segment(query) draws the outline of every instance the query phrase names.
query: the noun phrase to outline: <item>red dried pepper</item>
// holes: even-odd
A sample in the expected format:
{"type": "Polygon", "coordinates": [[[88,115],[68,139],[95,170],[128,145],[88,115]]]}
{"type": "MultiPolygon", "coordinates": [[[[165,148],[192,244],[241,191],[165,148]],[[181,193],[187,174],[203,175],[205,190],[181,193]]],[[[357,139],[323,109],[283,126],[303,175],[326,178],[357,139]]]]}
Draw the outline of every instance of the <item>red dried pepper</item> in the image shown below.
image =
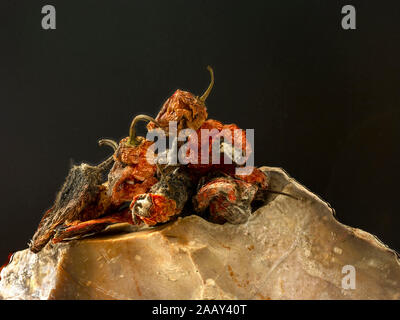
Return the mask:
{"type": "MultiPolygon", "coordinates": [[[[209,70],[211,77],[211,81],[209,87],[201,97],[196,96],[189,92],[177,89],[174,94],[166,101],[155,119],[158,123],[160,127],[166,131],[168,131],[170,121],[176,121],[178,130],[189,128],[195,130],[199,129],[208,116],[205,101],[212,89],[214,82],[214,77],[212,68],[208,65],[207,69],[209,70]]],[[[155,123],[149,123],[146,127],[150,130],[155,128],[155,123]]]]}
{"type": "Polygon", "coordinates": [[[251,204],[258,190],[257,186],[253,184],[227,176],[223,177],[213,178],[201,186],[199,190],[193,199],[194,208],[196,212],[203,212],[209,207],[210,220],[217,223],[223,223],[227,221],[233,224],[238,224],[246,222],[251,213],[251,204]]]}
{"type": "Polygon", "coordinates": [[[115,152],[112,158],[115,162],[108,176],[108,184],[101,184],[98,174],[90,174],[83,170],[89,166],[83,165],[70,174],[52,209],[46,212],[33,239],[31,250],[37,253],[52,238],[53,243],[98,232],[111,224],[123,222],[137,225],[143,223],[150,225],[166,222],[182,212],[192,194],[193,185],[198,185],[198,191],[192,199],[193,208],[199,213],[209,212],[209,220],[218,223],[230,222],[234,224],[246,222],[251,213],[253,200],[265,198],[265,194],[268,190],[267,176],[259,169],[250,167],[247,175],[236,175],[236,169],[243,166],[253,151],[244,131],[234,124],[224,124],[219,121],[211,119],[206,120],[208,115],[205,101],[213,86],[214,78],[212,69],[208,66],[211,76],[211,82],[207,90],[200,98],[189,92],[178,90],[165,102],[156,119],[143,115],[136,116],[131,124],[129,137],[122,139],[119,144],[109,141],[104,143],[114,146],[115,152]],[[158,165],[153,161],[149,161],[147,152],[154,142],[136,136],[135,125],[142,120],[149,121],[147,128],[152,131],[156,126],[167,132],[170,121],[176,121],[178,130],[190,128],[196,131],[196,139],[188,138],[187,153],[189,164],[160,169],[161,178],[156,175],[158,165]],[[216,146],[217,163],[213,163],[213,150],[216,146]],[[202,151],[207,150],[206,159],[202,159],[202,151]],[[225,164],[226,155],[232,160],[225,164]],[[208,130],[209,136],[204,135],[203,129],[208,130]],[[241,159],[241,164],[236,161],[237,154],[241,159]],[[123,206],[125,202],[130,202],[129,208],[123,206]],[[70,212],[65,208],[74,208],[70,212]],[[214,145],[218,138],[220,143],[214,145]],[[74,192],[66,192],[68,188],[74,192]],[[202,163],[207,159],[209,163],[202,163]],[[240,141],[240,146],[236,145],[240,141]]]}
{"type": "Polygon", "coordinates": [[[237,152],[242,157],[242,161],[245,162],[252,152],[251,144],[246,140],[246,132],[238,127],[236,124],[229,124],[225,125],[219,121],[208,118],[196,132],[197,139],[192,139],[189,135],[188,142],[188,147],[187,154],[189,161],[188,167],[194,175],[203,175],[210,171],[221,170],[231,170],[237,166],[231,153],[230,157],[232,161],[229,163],[225,163],[225,154],[229,155],[230,151],[237,152]],[[219,152],[219,164],[213,163],[213,148],[218,148],[217,153],[219,152]],[[240,150],[235,150],[235,141],[241,141],[240,150]],[[204,152],[208,149],[208,156],[206,153],[206,159],[202,159],[202,151],[204,152]],[[212,144],[217,141],[218,137],[220,140],[220,144],[216,146],[212,144]],[[191,152],[191,150],[197,150],[197,159],[193,158],[193,155],[196,156],[196,152],[191,152]],[[232,150],[224,150],[227,146],[232,150]],[[207,136],[203,134],[207,132],[207,136]]]}
{"type": "Polygon", "coordinates": [[[111,201],[114,206],[118,206],[125,202],[130,201],[138,194],[146,192],[158,181],[155,176],[156,170],[156,166],[153,161],[148,161],[146,155],[149,147],[154,143],[136,135],[135,126],[137,122],[143,120],[152,121],[158,124],[153,118],[143,115],[139,115],[134,118],[131,125],[129,137],[122,139],[115,153],[115,163],[109,174],[109,186],[111,201]]]}
{"type": "Polygon", "coordinates": [[[177,168],[169,168],[169,172],[163,172],[160,181],[152,187],[148,193],[137,195],[133,200],[130,206],[133,216],[142,221],[148,225],[152,225],[168,221],[173,216],[180,214],[186,203],[190,195],[190,189],[192,182],[182,166],[177,168]]]}
{"type": "Polygon", "coordinates": [[[111,214],[95,219],[84,221],[75,221],[72,223],[63,225],[58,227],[54,236],[51,243],[56,243],[60,242],[64,240],[83,236],[99,232],[103,230],[108,226],[112,224],[120,223],[124,223],[135,224],[132,219],[129,209],[126,209],[121,212],[111,214]]]}
{"type": "Polygon", "coordinates": [[[139,115],[134,118],[130,127],[129,136],[121,140],[114,153],[114,164],[108,176],[108,198],[111,204],[110,207],[114,210],[110,210],[107,214],[97,219],[88,215],[74,221],[68,222],[58,226],[57,231],[53,239],[54,244],[68,238],[83,236],[84,234],[99,232],[111,224],[125,222],[135,224],[128,209],[121,212],[114,212],[125,202],[130,202],[138,194],[145,193],[159,180],[155,177],[156,169],[156,165],[148,161],[146,156],[148,148],[154,143],[142,137],[137,136],[135,127],[139,121],[145,120],[157,122],[151,117],[144,115],[139,115]]]}

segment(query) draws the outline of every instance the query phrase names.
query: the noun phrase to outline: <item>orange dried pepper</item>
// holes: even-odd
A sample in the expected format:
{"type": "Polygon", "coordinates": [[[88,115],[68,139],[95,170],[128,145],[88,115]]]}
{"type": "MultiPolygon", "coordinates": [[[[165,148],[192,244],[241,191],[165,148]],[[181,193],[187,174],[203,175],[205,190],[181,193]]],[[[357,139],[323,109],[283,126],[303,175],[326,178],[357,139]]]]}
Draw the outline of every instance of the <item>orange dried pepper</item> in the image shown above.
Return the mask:
{"type": "Polygon", "coordinates": [[[71,223],[60,226],[56,229],[56,232],[52,240],[52,243],[56,243],[60,242],[64,240],[83,236],[99,232],[103,230],[108,226],[112,224],[120,223],[124,223],[135,224],[132,219],[129,209],[126,209],[121,212],[111,214],[95,219],[84,221],[75,221],[71,223]]]}
{"type": "Polygon", "coordinates": [[[183,167],[179,167],[175,169],[171,167],[168,172],[161,172],[161,179],[151,188],[149,192],[138,195],[134,198],[130,206],[132,214],[135,218],[142,221],[148,225],[153,225],[157,223],[167,222],[171,217],[180,214],[190,196],[192,182],[183,167]]]}
{"type": "Polygon", "coordinates": [[[153,160],[149,162],[146,156],[149,148],[154,142],[146,140],[144,137],[137,137],[135,127],[138,122],[142,120],[153,121],[158,125],[157,121],[150,117],[145,115],[139,115],[134,118],[131,124],[129,137],[122,139],[114,155],[115,161],[114,165],[109,174],[108,183],[109,181],[109,190],[112,203],[114,206],[118,206],[127,201],[131,201],[138,194],[146,192],[150,189],[150,187],[158,181],[154,176],[156,172],[156,166],[153,160]]]}
{"type": "Polygon", "coordinates": [[[223,223],[227,221],[233,224],[238,224],[246,222],[251,213],[251,204],[258,190],[257,186],[253,184],[227,176],[223,177],[213,178],[202,185],[197,193],[193,198],[193,204],[196,212],[204,212],[208,207],[210,216],[209,217],[211,221],[218,223],[223,223]]]}
{"type": "Polygon", "coordinates": [[[188,166],[194,174],[203,175],[212,170],[226,170],[234,168],[238,166],[235,162],[234,155],[231,153],[239,153],[239,156],[243,157],[242,161],[246,161],[252,152],[251,144],[246,140],[246,132],[238,127],[236,124],[229,124],[225,125],[219,121],[208,118],[196,132],[197,139],[192,139],[189,135],[188,142],[188,146],[187,155],[189,159],[189,163],[188,166]],[[213,148],[217,148],[217,154],[219,157],[219,164],[213,163],[213,148]],[[235,150],[235,141],[241,141],[240,150],[235,150]],[[191,152],[191,149],[197,150],[197,165],[192,155],[196,156],[196,152],[191,152]],[[225,163],[225,154],[229,156],[231,159],[230,163],[225,163]],[[214,145],[218,138],[220,139],[218,145],[214,145]],[[204,157],[202,153],[205,153],[205,159],[201,159],[204,157]],[[208,154],[204,152],[208,150],[208,154]]]}
{"type": "MultiPolygon", "coordinates": [[[[170,121],[176,121],[178,130],[189,128],[195,130],[199,129],[208,116],[205,102],[212,89],[214,82],[214,76],[212,68],[208,65],[207,69],[209,70],[211,77],[211,81],[205,93],[200,97],[196,96],[189,92],[177,89],[174,94],[169,98],[166,101],[163,105],[155,120],[159,123],[160,127],[166,131],[168,131],[170,121]]],[[[155,123],[149,123],[146,127],[150,130],[155,128],[155,123]]]]}

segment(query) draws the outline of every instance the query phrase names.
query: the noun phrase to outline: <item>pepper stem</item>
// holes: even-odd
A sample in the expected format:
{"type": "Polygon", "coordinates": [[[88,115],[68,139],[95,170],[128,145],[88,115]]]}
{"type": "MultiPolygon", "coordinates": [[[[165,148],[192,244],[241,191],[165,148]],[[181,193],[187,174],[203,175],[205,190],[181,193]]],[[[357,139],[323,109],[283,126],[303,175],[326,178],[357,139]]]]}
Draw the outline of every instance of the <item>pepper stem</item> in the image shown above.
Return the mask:
{"type": "Polygon", "coordinates": [[[211,80],[211,81],[207,89],[204,93],[204,94],[198,99],[204,103],[207,98],[209,95],[213,87],[214,83],[214,74],[213,70],[211,66],[207,66],[207,70],[210,72],[211,80]]]}
{"type": "MultiPolygon", "coordinates": [[[[110,139],[102,139],[98,141],[99,146],[103,146],[105,145],[110,147],[113,148],[114,152],[117,150],[118,146],[117,142],[114,141],[110,139]]],[[[108,167],[114,160],[113,155],[111,155],[111,156],[97,166],[97,168],[102,169],[104,169],[108,167]]]]}
{"type": "Polygon", "coordinates": [[[103,146],[105,145],[111,147],[115,151],[117,150],[118,146],[117,142],[114,141],[110,139],[102,139],[98,141],[99,146],[103,146]]]}
{"type": "Polygon", "coordinates": [[[137,115],[132,121],[130,126],[129,135],[129,139],[127,143],[128,145],[132,146],[136,146],[140,144],[141,140],[138,139],[136,135],[136,131],[135,127],[138,122],[140,121],[147,120],[147,121],[155,123],[158,127],[161,127],[159,123],[156,120],[149,116],[145,115],[137,115]]]}

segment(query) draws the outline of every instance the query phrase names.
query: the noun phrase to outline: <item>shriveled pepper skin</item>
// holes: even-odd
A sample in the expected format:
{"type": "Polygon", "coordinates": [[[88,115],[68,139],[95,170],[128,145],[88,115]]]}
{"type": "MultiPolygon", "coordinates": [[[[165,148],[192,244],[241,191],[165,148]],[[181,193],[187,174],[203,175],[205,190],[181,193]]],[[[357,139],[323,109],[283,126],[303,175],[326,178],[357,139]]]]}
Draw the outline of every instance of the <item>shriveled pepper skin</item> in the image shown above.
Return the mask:
{"type": "MultiPolygon", "coordinates": [[[[177,89],[171,97],[166,100],[156,118],[155,118],[163,130],[168,131],[169,123],[171,121],[176,121],[178,130],[189,128],[195,130],[199,129],[200,127],[207,118],[207,109],[203,101],[189,92],[177,89]]],[[[150,122],[147,126],[148,130],[156,129],[155,123],[150,122]]]]}
{"type": "Polygon", "coordinates": [[[125,166],[121,163],[116,162],[110,172],[109,177],[109,191],[111,199],[113,206],[118,206],[124,203],[130,201],[138,194],[144,193],[148,191],[152,185],[154,185],[158,180],[154,175],[156,168],[152,168],[145,176],[142,171],[142,173],[138,175],[137,173],[137,167],[129,166],[125,166]]]}
{"type": "Polygon", "coordinates": [[[248,168],[249,174],[241,175],[236,174],[236,168],[232,167],[226,167],[219,171],[230,176],[236,179],[238,179],[257,186],[260,189],[266,190],[268,187],[268,181],[267,177],[264,172],[263,172],[259,169],[255,167],[250,167],[248,168]]]}
{"type": "Polygon", "coordinates": [[[258,189],[256,185],[245,182],[244,181],[225,176],[212,179],[200,187],[197,193],[193,198],[193,204],[196,212],[202,212],[209,208],[210,220],[216,223],[223,223],[227,221],[233,224],[239,224],[247,221],[251,213],[251,204],[258,189]]]}
{"type": "MultiPolygon", "coordinates": [[[[226,124],[208,117],[205,102],[214,84],[214,76],[212,68],[208,67],[212,80],[201,98],[189,92],[178,90],[166,100],[155,120],[147,115],[137,115],[131,123],[128,137],[121,140],[119,144],[111,140],[103,139],[101,143],[111,145],[116,153],[108,159],[115,162],[108,174],[108,183],[103,183],[99,168],[83,165],[72,169],[52,208],[45,213],[31,244],[31,251],[38,252],[52,238],[53,243],[80,237],[101,231],[111,224],[123,222],[136,225],[143,224],[150,226],[166,222],[182,212],[192,202],[190,212],[209,213],[209,218],[212,222],[237,224],[246,222],[251,214],[252,205],[265,198],[268,188],[267,177],[260,169],[244,166],[253,151],[245,131],[234,124],[226,124]],[[161,170],[149,156],[156,156],[148,150],[154,143],[136,135],[136,124],[142,120],[150,121],[147,125],[148,131],[157,128],[167,132],[171,121],[176,121],[178,130],[191,129],[196,133],[188,137],[187,163],[176,166],[168,166],[161,170]],[[246,169],[248,173],[244,175],[237,174],[237,168],[246,169]],[[197,184],[197,191],[193,198],[194,188],[197,184]]],[[[178,138],[178,147],[185,143],[178,138]]]]}
{"type": "MultiPolygon", "coordinates": [[[[187,129],[187,128],[195,130],[199,129],[202,124],[208,117],[207,110],[205,102],[211,91],[214,84],[214,74],[213,69],[209,66],[207,66],[208,71],[210,72],[211,80],[210,84],[202,96],[198,97],[187,91],[177,89],[174,94],[169,98],[166,101],[163,105],[155,120],[160,128],[167,131],[169,126],[170,121],[177,121],[177,130],[187,129]]],[[[156,123],[152,122],[147,125],[148,130],[155,129],[156,123]]]]}
{"type": "Polygon", "coordinates": [[[127,146],[128,137],[121,140],[118,148],[114,154],[115,162],[108,176],[109,192],[113,206],[118,206],[133,199],[136,195],[147,192],[158,180],[155,176],[156,168],[155,164],[148,161],[146,156],[148,149],[154,142],[144,140],[137,146],[127,146]]]}
{"type": "MultiPolygon", "coordinates": [[[[84,211],[92,206],[96,206],[101,194],[104,189],[102,185],[102,173],[105,167],[95,167],[84,164],[78,166],[74,166],[70,171],[63,186],[57,195],[55,202],[52,208],[46,211],[42,218],[29,246],[32,252],[39,252],[48,242],[53,237],[56,228],[66,222],[81,219],[84,211]]],[[[102,213],[104,208],[102,208],[102,212],[92,211],[96,216],[102,213]]]]}
{"type": "Polygon", "coordinates": [[[119,223],[124,223],[135,224],[130,213],[128,209],[121,212],[110,214],[106,216],[95,219],[85,221],[81,222],[82,221],[77,220],[69,224],[62,225],[56,228],[55,234],[52,240],[52,243],[57,243],[67,239],[81,237],[90,234],[99,232],[103,230],[108,226],[112,224],[119,223]]]}
{"type": "Polygon", "coordinates": [[[162,222],[166,222],[173,216],[180,214],[191,194],[191,187],[192,181],[183,168],[179,167],[164,173],[159,182],[154,185],[153,186],[148,193],[137,195],[133,200],[130,206],[134,219],[140,219],[148,225],[153,225],[162,222]]]}
{"type": "Polygon", "coordinates": [[[245,162],[252,152],[251,144],[246,140],[246,132],[234,124],[230,124],[224,125],[222,122],[208,118],[196,132],[197,137],[197,144],[195,139],[188,138],[188,147],[187,154],[189,161],[188,167],[193,174],[201,176],[206,175],[209,171],[224,170],[238,166],[232,158],[230,162],[225,162],[225,154],[224,147],[228,146],[233,150],[235,147],[235,141],[241,141],[240,150],[235,149],[234,153],[239,151],[245,162]],[[213,163],[213,148],[218,148],[217,152],[219,152],[219,164],[213,163]],[[196,156],[196,152],[191,152],[190,149],[197,150],[197,159],[192,158],[196,156]],[[219,139],[220,145],[213,145],[219,139]],[[204,160],[208,160],[208,163],[204,163],[204,160]],[[204,153],[208,150],[208,154],[204,153]]]}
{"type": "Polygon", "coordinates": [[[164,195],[149,193],[145,194],[137,195],[133,200],[131,206],[132,213],[140,220],[150,226],[160,223],[167,222],[173,215],[179,214],[179,210],[177,208],[176,201],[167,197],[164,195]]]}
{"type": "Polygon", "coordinates": [[[129,137],[126,137],[121,140],[119,144],[118,148],[115,152],[114,157],[116,162],[121,162],[127,165],[137,165],[143,162],[146,158],[147,149],[155,142],[142,139],[140,144],[136,146],[131,146],[127,144],[129,137]]]}

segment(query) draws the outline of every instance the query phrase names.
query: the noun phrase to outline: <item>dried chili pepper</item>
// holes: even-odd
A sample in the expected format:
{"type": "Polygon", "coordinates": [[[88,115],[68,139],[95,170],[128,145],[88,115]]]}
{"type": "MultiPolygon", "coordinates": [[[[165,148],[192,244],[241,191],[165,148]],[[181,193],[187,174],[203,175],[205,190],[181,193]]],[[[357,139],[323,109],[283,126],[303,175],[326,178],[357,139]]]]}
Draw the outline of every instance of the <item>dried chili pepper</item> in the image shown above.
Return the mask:
{"type": "MultiPolygon", "coordinates": [[[[111,144],[115,150],[114,154],[107,162],[116,160],[108,176],[108,188],[104,185],[99,185],[99,179],[83,183],[97,190],[95,192],[84,189],[82,185],[78,185],[74,190],[83,189],[80,194],[72,193],[68,195],[68,199],[75,202],[73,206],[74,212],[56,214],[52,212],[58,212],[66,206],[71,206],[68,201],[57,205],[56,209],[52,208],[44,216],[38,230],[33,239],[31,246],[32,251],[37,252],[53,237],[53,244],[66,239],[79,237],[91,233],[95,233],[100,231],[110,224],[121,222],[133,223],[132,219],[121,213],[115,213],[118,207],[126,201],[130,202],[136,194],[147,192],[158,180],[154,175],[156,171],[156,166],[148,162],[146,157],[147,149],[154,143],[136,135],[135,125],[138,121],[145,120],[157,122],[152,118],[144,115],[140,115],[135,117],[131,124],[129,137],[122,139],[119,145],[115,143],[111,144]],[[90,195],[91,199],[85,199],[90,195]]],[[[85,164],[80,167],[72,168],[58,199],[65,199],[66,192],[80,179],[94,177],[89,174],[81,174],[82,168],[93,170],[85,164]]],[[[103,164],[98,167],[103,169],[103,164]]]]}
{"type": "Polygon", "coordinates": [[[226,167],[220,169],[221,172],[230,176],[236,179],[238,179],[246,182],[252,184],[256,185],[259,189],[266,190],[268,187],[268,179],[265,173],[260,170],[260,169],[253,167],[248,167],[250,173],[245,175],[240,175],[236,174],[235,170],[236,168],[226,166],[226,167]]]}
{"type": "Polygon", "coordinates": [[[230,124],[226,125],[217,120],[209,119],[208,118],[196,132],[197,139],[192,139],[189,135],[188,142],[188,148],[187,153],[189,161],[188,167],[194,175],[201,176],[206,175],[209,171],[222,170],[231,170],[239,165],[235,163],[235,152],[242,157],[244,162],[249,157],[252,151],[251,145],[246,138],[246,132],[238,127],[236,124],[230,124]],[[219,163],[215,163],[213,156],[213,148],[217,148],[217,152],[219,153],[219,163]],[[241,140],[240,150],[235,149],[235,141],[241,140]],[[230,163],[225,163],[225,156],[231,159],[230,163]],[[208,150],[208,154],[205,154],[205,159],[202,159],[204,150],[208,150]],[[213,144],[218,142],[218,138],[220,143],[217,147],[213,144]],[[199,152],[191,152],[191,149],[195,149],[199,152]],[[194,155],[197,159],[191,158],[194,155]],[[203,134],[208,132],[208,134],[203,134]]]}
{"type": "Polygon", "coordinates": [[[119,145],[114,155],[115,161],[114,165],[108,176],[109,192],[113,206],[118,206],[126,202],[131,202],[135,195],[146,192],[158,181],[155,176],[156,168],[154,161],[148,161],[146,155],[149,148],[153,142],[137,136],[135,127],[138,122],[144,120],[153,122],[158,125],[157,121],[150,117],[145,115],[139,115],[134,118],[130,127],[130,135],[120,141],[119,145]]]}
{"type": "MultiPolygon", "coordinates": [[[[100,194],[105,190],[102,184],[103,180],[103,176],[113,161],[112,156],[97,166],[92,166],[84,163],[78,166],[73,166],[70,170],[65,182],[57,195],[54,203],[51,209],[47,210],[40,222],[38,228],[33,237],[29,245],[31,251],[36,253],[40,251],[48,242],[53,236],[57,227],[68,221],[80,220],[82,212],[87,208],[99,201],[100,194]]],[[[98,142],[101,145],[105,144],[113,146],[109,140],[102,140],[98,142]]],[[[93,210],[94,214],[98,215],[100,212],[93,210]]]]}
{"type": "Polygon", "coordinates": [[[180,214],[190,196],[192,182],[188,175],[182,167],[175,168],[168,168],[169,172],[162,172],[160,181],[153,186],[148,193],[144,193],[136,196],[133,200],[130,206],[134,220],[142,221],[150,226],[159,223],[167,222],[173,216],[180,214]]]}
{"type": "MultiPolygon", "coordinates": [[[[201,126],[208,116],[205,102],[212,89],[214,82],[214,77],[213,70],[209,65],[207,68],[211,76],[211,81],[205,93],[200,97],[196,96],[189,92],[177,89],[172,96],[166,100],[156,118],[155,119],[159,124],[161,128],[167,131],[169,126],[169,121],[176,121],[178,131],[182,129],[188,128],[196,130],[201,126]]],[[[147,127],[150,130],[155,128],[154,123],[149,123],[147,127]]]]}
{"type": "Polygon", "coordinates": [[[121,223],[125,223],[134,224],[130,211],[127,207],[127,209],[95,219],[84,221],[82,222],[76,221],[70,224],[58,226],[51,243],[57,243],[67,239],[78,238],[86,236],[100,232],[104,230],[108,226],[112,224],[121,223]]]}
{"type": "Polygon", "coordinates": [[[208,207],[210,216],[209,217],[212,222],[219,223],[223,223],[227,221],[233,224],[238,224],[246,222],[251,213],[251,204],[258,189],[257,185],[240,180],[228,176],[213,178],[202,185],[201,186],[196,194],[193,198],[193,203],[195,211],[199,213],[204,212],[208,207]]]}
{"type": "Polygon", "coordinates": [[[209,220],[218,223],[229,222],[235,224],[246,222],[251,213],[252,202],[265,197],[265,192],[278,193],[291,196],[282,192],[268,190],[267,176],[259,169],[250,167],[247,175],[236,175],[236,169],[243,166],[252,152],[252,148],[246,137],[246,132],[234,124],[224,124],[217,120],[209,119],[205,102],[214,84],[213,70],[208,66],[211,77],[211,82],[207,90],[200,98],[189,92],[178,90],[166,101],[155,119],[145,115],[136,116],[131,123],[129,135],[118,144],[109,140],[103,140],[103,144],[111,145],[115,151],[113,156],[98,166],[94,167],[84,164],[72,168],[52,208],[45,213],[33,238],[29,248],[34,252],[40,251],[52,237],[53,243],[84,236],[102,231],[109,225],[122,222],[137,225],[144,223],[150,226],[168,221],[173,217],[181,213],[187,204],[192,204],[197,213],[209,212],[209,220]],[[173,167],[159,168],[154,159],[147,159],[153,154],[147,152],[154,143],[136,135],[136,124],[143,120],[149,121],[147,128],[151,130],[157,127],[167,132],[171,121],[176,121],[178,130],[189,128],[195,130],[196,139],[188,138],[188,165],[173,167]],[[114,159],[114,164],[108,175],[107,183],[102,183],[101,176],[114,159]],[[192,185],[198,185],[198,190],[191,202],[187,202],[193,193],[192,185]],[[208,150],[205,155],[201,154],[203,150],[208,150]],[[236,157],[242,158],[240,164],[236,157]],[[160,178],[156,175],[158,167],[160,178]],[[208,130],[207,136],[203,130],[208,130]],[[225,163],[227,156],[229,161],[225,163]]]}
{"type": "Polygon", "coordinates": [[[296,200],[301,200],[294,195],[283,192],[268,189],[268,179],[266,174],[258,168],[251,168],[251,174],[245,175],[237,175],[231,167],[226,167],[218,171],[213,171],[199,180],[197,193],[192,199],[195,212],[202,213],[208,209],[209,213],[209,218],[212,222],[219,223],[223,223],[227,221],[233,224],[237,224],[246,222],[252,211],[252,205],[261,201],[265,201],[267,193],[274,193],[290,197],[296,200]]]}

